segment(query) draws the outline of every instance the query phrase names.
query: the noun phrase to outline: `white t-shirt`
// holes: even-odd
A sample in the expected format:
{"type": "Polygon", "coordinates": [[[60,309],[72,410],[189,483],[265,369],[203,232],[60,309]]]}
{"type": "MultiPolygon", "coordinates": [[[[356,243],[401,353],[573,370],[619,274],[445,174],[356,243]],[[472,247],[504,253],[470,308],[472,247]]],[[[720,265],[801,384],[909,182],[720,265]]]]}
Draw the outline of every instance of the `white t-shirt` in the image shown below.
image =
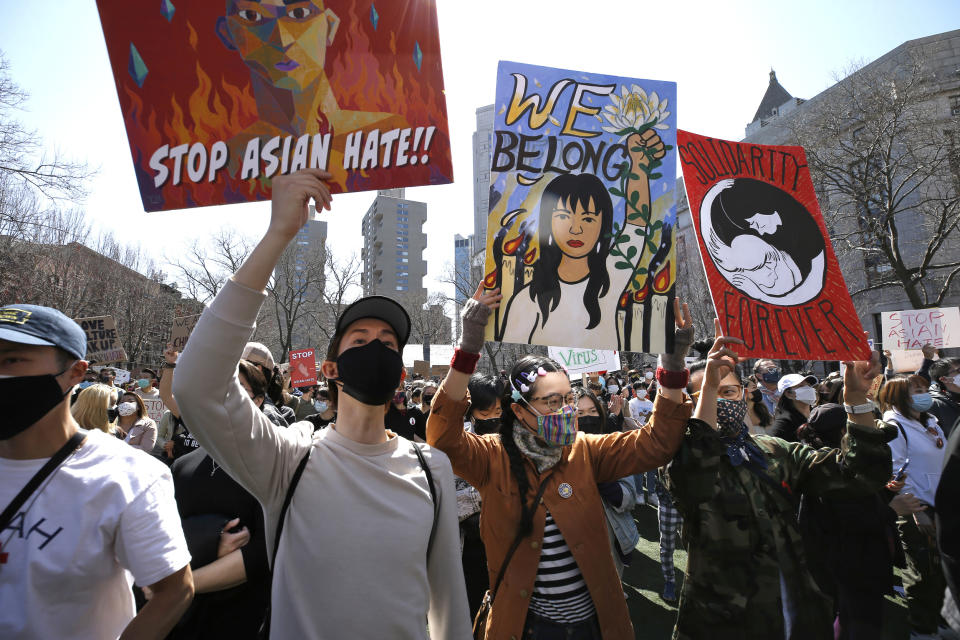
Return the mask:
{"type": "MultiPolygon", "coordinates": [[[[136,613],[131,584],[150,585],[185,567],[190,560],[177,509],[170,472],[162,463],[108,434],[92,429],[83,444],[33,493],[0,537],[0,638],[88,638],[97,640],[118,637],[136,613]]],[[[0,458],[0,509],[5,508],[47,460],[15,460],[0,458]]]]}
{"type": "MultiPolygon", "coordinates": [[[[606,266],[610,284],[606,295],[598,299],[602,318],[594,328],[588,329],[590,317],[583,300],[589,278],[573,283],[568,283],[558,279],[560,290],[560,302],[557,308],[550,311],[545,327],[542,323],[540,306],[531,299],[529,285],[522,288],[511,298],[506,308],[505,327],[502,341],[525,344],[558,345],[575,345],[586,348],[615,349],[619,346],[616,322],[616,312],[620,297],[633,273],[633,269],[617,269],[616,264],[624,259],[612,254],[607,257],[606,266]]],[[[633,232],[639,228],[631,225],[625,234],[628,240],[619,244],[620,250],[627,254],[630,247],[635,247],[637,259],[643,254],[643,239],[633,232]]]]}
{"type": "Polygon", "coordinates": [[[159,390],[155,388],[148,392],[141,389],[136,389],[135,393],[141,398],[147,410],[148,417],[152,419],[155,423],[159,423],[166,409],[164,404],[160,397],[159,390]]]}
{"type": "Polygon", "coordinates": [[[630,399],[629,404],[630,415],[641,424],[645,424],[647,419],[653,408],[653,402],[647,399],[642,400],[636,397],[630,399]]]}

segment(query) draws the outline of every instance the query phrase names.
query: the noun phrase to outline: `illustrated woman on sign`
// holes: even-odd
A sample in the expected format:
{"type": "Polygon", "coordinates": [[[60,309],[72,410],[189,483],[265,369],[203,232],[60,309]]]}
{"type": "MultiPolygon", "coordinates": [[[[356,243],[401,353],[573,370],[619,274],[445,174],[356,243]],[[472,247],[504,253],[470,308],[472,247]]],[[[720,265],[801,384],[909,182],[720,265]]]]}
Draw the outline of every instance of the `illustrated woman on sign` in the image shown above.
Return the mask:
{"type": "MultiPolygon", "coordinates": [[[[646,230],[639,216],[632,220],[628,216],[618,235],[614,238],[614,213],[612,201],[604,183],[592,174],[564,174],[556,177],[547,185],[540,200],[538,228],[540,255],[530,283],[517,291],[506,307],[502,340],[506,342],[562,345],[573,344],[611,349],[618,344],[615,317],[617,303],[643,253],[646,230]],[[630,268],[616,267],[626,262],[630,268]]],[[[642,134],[632,134],[627,140],[627,148],[640,150],[630,151],[631,177],[626,184],[626,194],[638,192],[637,209],[651,206],[649,179],[644,169],[651,159],[663,158],[664,144],[654,130],[649,129],[642,134]]]]}
{"type": "Polygon", "coordinates": [[[741,292],[754,299],[778,305],[802,304],[817,296],[823,288],[825,276],[825,244],[816,221],[803,205],[783,190],[762,181],[746,178],[719,181],[707,193],[701,205],[701,233],[713,262],[725,279],[741,292]]]}

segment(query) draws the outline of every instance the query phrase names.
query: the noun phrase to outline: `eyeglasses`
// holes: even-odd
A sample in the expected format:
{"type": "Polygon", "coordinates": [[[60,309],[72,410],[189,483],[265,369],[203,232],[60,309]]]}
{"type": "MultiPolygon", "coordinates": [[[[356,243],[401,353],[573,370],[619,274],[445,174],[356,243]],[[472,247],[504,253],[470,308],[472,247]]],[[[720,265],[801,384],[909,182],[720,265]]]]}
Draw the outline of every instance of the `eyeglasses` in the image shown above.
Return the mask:
{"type": "Polygon", "coordinates": [[[538,402],[542,402],[545,407],[552,413],[560,411],[565,406],[569,406],[576,407],[577,403],[577,394],[570,392],[565,396],[559,393],[555,393],[535,398],[531,398],[530,403],[538,402]]]}
{"type": "Polygon", "coordinates": [[[719,396],[725,399],[736,400],[740,399],[743,393],[743,387],[740,385],[726,385],[718,389],[719,396]]]}

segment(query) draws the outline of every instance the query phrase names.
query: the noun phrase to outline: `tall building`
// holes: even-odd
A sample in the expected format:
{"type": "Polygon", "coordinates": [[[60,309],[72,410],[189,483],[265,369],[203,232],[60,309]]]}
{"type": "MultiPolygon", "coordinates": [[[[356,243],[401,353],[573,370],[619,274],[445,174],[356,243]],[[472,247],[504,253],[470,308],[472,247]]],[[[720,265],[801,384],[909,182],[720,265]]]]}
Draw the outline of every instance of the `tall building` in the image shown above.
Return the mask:
{"type": "Polygon", "coordinates": [[[428,243],[423,228],[427,214],[427,204],[406,199],[404,189],[380,190],[374,201],[363,218],[362,229],[364,243],[362,252],[363,266],[361,281],[364,295],[378,295],[427,298],[423,284],[427,266],[422,254],[428,243]]]}
{"type": "Polygon", "coordinates": [[[474,236],[464,237],[456,233],[454,241],[454,269],[455,301],[456,335],[460,335],[461,309],[470,295],[471,287],[476,285],[472,281],[470,253],[474,236]]]}
{"type": "Polygon", "coordinates": [[[473,236],[474,242],[471,248],[471,255],[475,256],[485,250],[489,207],[491,156],[494,115],[494,105],[487,105],[476,110],[477,129],[473,134],[473,155],[474,211],[473,236]]]}

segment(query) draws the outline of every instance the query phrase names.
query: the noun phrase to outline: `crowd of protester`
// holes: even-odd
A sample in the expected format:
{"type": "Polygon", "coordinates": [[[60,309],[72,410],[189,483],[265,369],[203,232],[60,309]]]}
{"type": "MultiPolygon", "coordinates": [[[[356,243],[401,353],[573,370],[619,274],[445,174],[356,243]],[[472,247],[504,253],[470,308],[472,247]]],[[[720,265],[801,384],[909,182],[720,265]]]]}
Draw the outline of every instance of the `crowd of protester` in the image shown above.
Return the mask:
{"type": "Polygon", "coordinates": [[[880,352],[821,379],[789,362],[739,360],[737,339],[716,334],[697,360],[690,312],[677,301],[674,349],[642,367],[573,378],[551,358],[527,353],[497,375],[476,373],[488,317],[500,304],[500,294],[480,288],[463,309],[461,336],[447,375],[441,380],[406,375],[400,354],[411,332],[406,310],[387,297],[364,297],[341,312],[315,383],[295,388],[266,345],[249,341],[268,280],[280,254],[302,225],[308,196],[329,205],[321,171],[275,179],[272,223],[262,242],[202,315],[182,354],[169,345],[158,368],[143,368],[127,386],[117,386],[115,369],[87,366],[83,330],[57,310],[29,305],[0,307],[0,507],[0,638],[400,638],[621,639],[644,637],[643,621],[630,619],[622,577],[640,537],[633,513],[638,504],[658,509],[662,584],[649,586],[678,608],[673,638],[879,639],[884,634],[884,599],[898,592],[906,604],[912,639],[958,638],[957,590],[960,535],[960,362],[925,346],[923,366],[912,374],[896,374],[880,352]],[[672,559],[679,542],[689,555],[681,588],[672,559]]]}

